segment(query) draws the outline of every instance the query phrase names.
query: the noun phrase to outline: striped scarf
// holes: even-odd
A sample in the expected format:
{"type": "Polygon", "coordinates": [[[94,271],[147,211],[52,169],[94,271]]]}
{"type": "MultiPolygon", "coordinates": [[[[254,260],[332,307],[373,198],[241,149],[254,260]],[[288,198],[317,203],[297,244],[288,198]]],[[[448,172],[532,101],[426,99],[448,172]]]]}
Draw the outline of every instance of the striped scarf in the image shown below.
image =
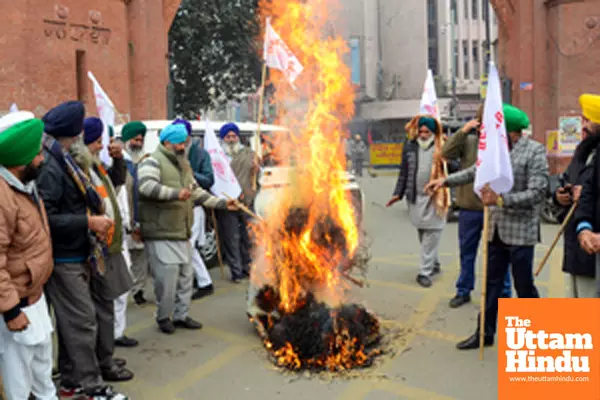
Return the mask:
{"type": "MultiPolygon", "coordinates": [[[[419,120],[422,118],[433,118],[436,122],[437,126],[437,130],[434,134],[434,152],[430,180],[434,180],[442,178],[447,178],[448,174],[447,165],[447,161],[442,156],[442,149],[444,141],[442,126],[438,119],[430,115],[417,115],[405,126],[409,140],[413,140],[418,136],[419,126],[419,120]]],[[[451,203],[451,197],[449,188],[440,188],[431,196],[433,204],[437,214],[441,217],[446,217],[451,203]]]]}
{"type": "MultiPolygon", "coordinates": [[[[105,211],[103,200],[96,191],[89,177],[83,172],[69,153],[65,151],[60,144],[50,135],[44,134],[43,141],[43,147],[57,159],[73,181],[85,200],[88,216],[95,215],[104,215],[105,211]]],[[[90,250],[87,260],[88,265],[101,275],[104,275],[105,269],[104,261],[108,254],[108,250],[106,244],[99,238],[95,232],[88,230],[88,238],[90,250]]]]}

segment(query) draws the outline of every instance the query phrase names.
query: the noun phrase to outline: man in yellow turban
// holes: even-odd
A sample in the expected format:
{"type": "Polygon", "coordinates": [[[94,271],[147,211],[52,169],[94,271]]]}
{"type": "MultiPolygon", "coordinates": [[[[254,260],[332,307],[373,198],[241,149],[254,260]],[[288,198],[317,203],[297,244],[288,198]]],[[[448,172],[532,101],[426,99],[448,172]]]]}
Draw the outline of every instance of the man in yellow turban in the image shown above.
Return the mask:
{"type": "Polygon", "coordinates": [[[16,112],[0,118],[0,311],[0,335],[3,343],[0,355],[0,374],[3,378],[4,390],[8,399],[27,399],[33,391],[37,399],[56,399],[56,388],[52,380],[52,323],[44,293],[44,287],[53,270],[52,245],[46,212],[35,187],[37,172],[44,159],[41,149],[44,123],[28,112],[16,112]]]}
{"type": "MultiPolygon", "coordinates": [[[[580,97],[580,104],[582,109],[583,123],[582,142],[594,141],[585,160],[585,165],[589,170],[584,175],[579,186],[575,186],[572,191],[573,195],[571,201],[578,201],[578,206],[575,213],[575,233],[580,246],[587,254],[591,255],[592,259],[587,264],[587,269],[578,272],[583,276],[577,277],[582,294],[577,297],[600,297],[600,265],[599,261],[600,245],[600,217],[599,209],[600,201],[598,194],[598,189],[600,182],[600,162],[597,157],[600,134],[600,95],[585,94],[580,97]]],[[[570,268],[581,268],[585,266],[578,264],[570,265],[570,268]]]]}

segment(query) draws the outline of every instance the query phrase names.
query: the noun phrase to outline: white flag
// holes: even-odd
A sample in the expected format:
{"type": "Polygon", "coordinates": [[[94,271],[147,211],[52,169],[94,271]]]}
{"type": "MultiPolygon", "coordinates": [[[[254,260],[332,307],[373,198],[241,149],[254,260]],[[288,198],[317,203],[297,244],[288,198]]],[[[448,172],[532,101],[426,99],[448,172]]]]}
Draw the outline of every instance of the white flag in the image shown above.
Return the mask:
{"type": "Polygon", "coordinates": [[[210,122],[207,118],[204,139],[204,147],[210,155],[214,173],[214,178],[215,182],[211,188],[211,192],[218,197],[225,198],[224,193],[231,198],[236,199],[241,195],[242,191],[238,181],[230,166],[230,162],[227,156],[223,150],[214,132],[211,128],[210,122]]]}
{"type": "Polygon", "coordinates": [[[506,193],[512,189],[514,181],[507,135],[505,125],[500,82],[497,70],[493,63],[490,64],[487,93],[485,102],[479,142],[477,168],[474,186],[475,191],[479,196],[482,188],[488,184],[493,191],[499,194],[506,193]]]}
{"type": "Polygon", "coordinates": [[[92,72],[88,71],[88,78],[93,82],[94,92],[99,118],[102,120],[104,127],[102,138],[102,142],[104,147],[100,154],[100,158],[103,163],[108,166],[112,166],[112,159],[109,155],[108,151],[108,147],[110,143],[109,126],[114,126],[115,122],[115,109],[114,105],[108,96],[98,82],[92,72]]]}
{"type": "Polygon", "coordinates": [[[420,114],[429,114],[435,116],[439,121],[440,115],[438,104],[437,94],[436,93],[435,84],[432,72],[430,68],[428,71],[420,104],[420,114]]]}
{"type": "Polygon", "coordinates": [[[19,110],[16,103],[13,103],[10,108],[9,111],[11,113],[18,112],[19,110]]]}
{"type": "Polygon", "coordinates": [[[292,84],[302,72],[304,68],[299,61],[286,44],[272,27],[270,23],[270,19],[267,19],[264,46],[264,54],[263,56],[267,67],[276,69],[282,71],[290,83],[292,84]]]}

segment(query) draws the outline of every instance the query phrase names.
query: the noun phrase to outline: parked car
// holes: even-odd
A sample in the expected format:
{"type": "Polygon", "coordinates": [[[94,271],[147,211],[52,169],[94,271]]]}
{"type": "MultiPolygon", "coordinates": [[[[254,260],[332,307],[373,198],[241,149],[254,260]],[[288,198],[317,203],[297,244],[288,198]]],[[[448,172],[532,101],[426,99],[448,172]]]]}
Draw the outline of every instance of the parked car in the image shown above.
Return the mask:
{"type": "MultiPolygon", "coordinates": [[[[265,163],[262,167],[259,177],[258,192],[255,202],[255,210],[258,216],[267,216],[267,205],[276,198],[277,191],[290,184],[289,179],[289,169],[293,167],[283,165],[272,158],[265,158],[265,163]]],[[[206,219],[206,238],[205,245],[197,249],[208,267],[217,266],[217,234],[209,212],[206,219]]],[[[362,216],[364,212],[364,195],[355,177],[347,172],[343,172],[346,189],[352,197],[358,222],[362,222],[362,216]]],[[[148,129],[144,142],[144,152],[149,153],[153,152],[159,144],[159,132],[173,121],[167,120],[142,121],[148,129]]],[[[256,151],[258,144],[256,139],[257,123],[237,123],[240,130],[240,136],[243,143],[256,151]]],[[[288,129],[280,126],[262,124],[261,129],[261,137],[273,137],[277,135],[289,135],[288,129]]],[[[203,138],[206,126],[206,121],[190,121],[192,128],[192,137],[197,138],[203,138]]],[[[227,122],[211,122],[210,128],[216,132],[227,122]]],[[[115,127],[116,138],[120,136],[122,125],[115,127]]]]}

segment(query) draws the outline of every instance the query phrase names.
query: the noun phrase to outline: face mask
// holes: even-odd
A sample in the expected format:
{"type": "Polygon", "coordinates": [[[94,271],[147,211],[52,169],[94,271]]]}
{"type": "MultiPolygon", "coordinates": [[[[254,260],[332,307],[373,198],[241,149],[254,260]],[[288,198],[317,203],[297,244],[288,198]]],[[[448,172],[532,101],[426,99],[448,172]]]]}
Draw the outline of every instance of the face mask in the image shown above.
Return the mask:
{"type": "Polygon", "coordinates": [[[428,139],[423,140],[425,139],[418,138],[418,140],[417,141],[421,149],[425,150],[428,149],[433,142],[434,141],[434,137],[433,136],[428,139]]]}
{"type": "Polygon", "coordinates": [[[23,172],[22,179],[23,183],[27,183],[33,181],[38,177],[40,170],[41,165],[37,167],[32,164],[34,163],[29,163],[25,168],[23,172]]]}

